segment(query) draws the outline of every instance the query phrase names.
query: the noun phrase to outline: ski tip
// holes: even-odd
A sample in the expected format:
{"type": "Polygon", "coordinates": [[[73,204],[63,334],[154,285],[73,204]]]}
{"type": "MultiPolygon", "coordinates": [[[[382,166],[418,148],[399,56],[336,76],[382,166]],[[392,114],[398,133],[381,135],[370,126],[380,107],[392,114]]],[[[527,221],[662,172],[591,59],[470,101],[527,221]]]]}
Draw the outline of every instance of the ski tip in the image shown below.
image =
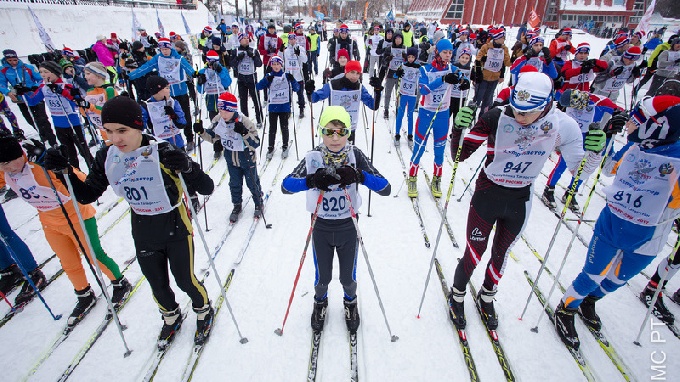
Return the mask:
{"type": "Polygon", "coordinates": [[[391,342],[395,342],[400,339],[399,338],[399,337],[395,335],[392,335],[391,338],[391,342]]]}
{"type": "Polygon", "coordinates": [[[518,320],[521,321],[524,319],[522,317],[518,317],[518,320]]]}
{"type": "Polygon", "coordinates": [[[538,333],[538,328],[537,326],[535,327],[530,329],[532,332],[537,333],[538,333]]]}
{"type": "Polygon", "coordinates": [[[55,316],[55,320],[60,320],[62,318],[62,314],[59,314],[55,316]]]}
{"type": "Polygon", "coordinates": [[[124,354],[124,358],[127,358],[132,352],[132,350],[131,349],[127,350],[124,354]]]}
{"type": "Polygon", "coordinates": [[[633,343],[639,347],[642,347],[641,343],[638,341],[634,341],[633,343]]]}
{"type": "Polygon", "coordinates": [[[279,335],[277,336],[282,336],[283,334],[283,332],[281,328],[279,328],[275,330],[275,334],[279,335]]]}
{"type": "Polygon", "coordinates": [[[248,343],[248,339],[246,337],[242,337],[239,341],[241,344],[245,344],[248,343]]]}
{"type": "Polygon", "coordinates": [[[270,223],[265,225],[266,229],[270,229],[272,228],[272,224],[270,223]]]}
{"type": "Polygon", "coordinates": [[[419,313],[416,317],[418,319],[420,319],[421,318],[419,313]]]}

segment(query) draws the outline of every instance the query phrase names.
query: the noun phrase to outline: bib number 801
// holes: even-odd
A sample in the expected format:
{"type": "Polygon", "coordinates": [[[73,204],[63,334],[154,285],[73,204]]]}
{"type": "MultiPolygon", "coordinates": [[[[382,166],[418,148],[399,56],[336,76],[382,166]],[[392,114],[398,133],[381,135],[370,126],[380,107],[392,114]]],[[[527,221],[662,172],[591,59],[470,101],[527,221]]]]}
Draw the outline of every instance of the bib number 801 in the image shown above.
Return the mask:
{"type": "MultiPolygon", "coordinates": [[[[625,191],[619,191],[612,197],[616,200],[620,202],[623,201],[627,204],[631,204],[632,194],[624,192],[625,191]]],[[[640,208],[642,204],[642,195],[641,195],[636,198],[632,200],[632,205],[636,208],[640,208]]]]}
{"type": "Polygon", "coordinates": [[[341,196],[337,198],[336,197],[324,198],[322,207],[324,211],[328,211],[337,212],[345,210],[346,206],[346,196],[341,196]]]}
{"type": "Polygon", "coordinates": [[[143,193],[143,197],[148,200],[148,197],[147,192],[143,185],[138,191],[138,189],[134,187],[130,187],[126,186],[124,190],[126,194],[126,199],[129,200],[139,201],[142,197],[142,193],[143,193]],[[141,194],[140,192],[141,189],[141,194]]]}

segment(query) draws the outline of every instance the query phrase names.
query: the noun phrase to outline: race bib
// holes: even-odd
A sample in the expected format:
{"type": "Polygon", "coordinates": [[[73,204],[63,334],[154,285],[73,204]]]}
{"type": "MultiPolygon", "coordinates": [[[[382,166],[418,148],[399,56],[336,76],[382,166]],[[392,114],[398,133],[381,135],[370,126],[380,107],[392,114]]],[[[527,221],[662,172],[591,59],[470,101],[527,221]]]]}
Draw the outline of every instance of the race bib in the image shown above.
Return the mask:
{"type": "Polygon", "coordinates": [[[419,70],[420,69],[406,66],[402,66],[404,73],[401,79],[400,86],[399,90],[401,95],[415,96],[417,92],[417,88],[419,83],[419,70]]]}
{"type": "MultiPolygon", "coordinates": [[[[49,187],[38,184],[31,169],[30,164],[26,163],[20,173],[13,174],[5,173],[5,179],[7,184],[25,201],[38,210],[44,212],[52,210],[60,207],[59,201],[51,187],[49,187]]],[[[60,199],[64,204],[72,199],[68,196],[57,191],[60,199]]]]}
{"type": "MultiPolygon", "coordinates": [[[[350,206],[350,200],[356,212],[361,206],[361,197],[357,191],[357,187],[353,185],[346,189],[350,199],[348,201],[345,190],[339,188],[339,185],[330,185],[331,191],[324,192],[323,199],[317,213],[319,218],[332,220],[345,219],[351,217],[350,206]]],[[[320,151],[311,151],[306,154],[305,159],[307,174],[312,174],[324,167],[322,155],[320,151]]],[[[315,189],[311,189],[306,192],[306,207],[309,212],[314,213],[319,195],[319,190],[315,189]]],[[[348,164],[354,166],[357,164],[352,149],[348,154],[348,164]]]]}
{"type": "Polygon", "coordinates": [[[400,48],[392,48],[391,51],[393,57],[389,64],[389,69],[393,71],[396,71],[402,64],[404,60],[403,59],[403,54],[405,50],[406,49],[400,48]]]}
{"type": "Polygon", "coordinates": [[[492,48],[487,51],[487,59],[484,65],[484,69],[488,70],[492,72],[499,72],[503,64],[504,58],[504,50],[501,48],[492,48]]]}
{"type": "MultiPolygon", "coordinates": [[[[180,133],[180,131],[174,124],[170,118],[165,112],[166,101],[159,101],[157,102],[147,102],[147,108],[151,122],[153,125],[153,132],[155,136],[161,139],[169,139],[180,133]]],[[[174,99],[170,99],[170,102],[166,105],[173,107],[174,103],[174,99]]]]}
{"type": "Polygon", "coordinates": [[[590,123],[594,122],[595,116],[595,109],[594,105],[589,105],[585,109],[580,110],[569,107],[568,106],[565,113],[577,122],[580,128],[582,133],[587,133],[589,129],[590,123]]]}
{"type": "Polygon", "coordinates": [[[251,75],[255,72],[254,71],[255,68],[253,59],[251,57],[245,56],[240,62],[238,66],[238,73],[244,75],[251,75]]]}
{"type": "MultiPolygon", "coordinates": [[[[450,97],[451,85],[442,81],[442,83],[438,88],[434,89],[430,88],[430,93],[424,96],[424,102],[423,107],[427,110],[436,112],[438,110],[448,110],[450,103],[450,97]]],[[[443,77],[452,71],[448,67],[446,70],[435,72],[426,72],[430,83],[432,83],[435,79],[443,77]]]]}
{"type": "Polygon", "coordinates": [[[244,144],[243,137],[238,133],[233,130],[234,123],[227,124],[222,118],[220,120],[215,128],[215,134],[219,135],[222,143],[224,147],[231,151],[244,151],[245,146],[244,144]]]}
{"type": "Polygon", "coordinates": [[[157,63],[158,61],[158,72],[160,76],[166,79],[169,83],[171,85],[177,84],[181,82],[181,60],[176,58],[170,57],[159,57],[157,63]]]}
{"type": "Polygon", "coordinates": [[[286,76],[275,76],[272,81],[271,85],[269,89],[269,102],[272,104],[286,104],[290,103],[290,89],[286,76]]]}
{"type": "Polygon", "coordinates": [[[335,106],[342,106],[349,113],[351,120],[351,129],[356,131],[357,124],[359,117],[359,111],[361,100],[361,90],[335,90],[331,89],[330,100],[330,105],[335,106]]]}

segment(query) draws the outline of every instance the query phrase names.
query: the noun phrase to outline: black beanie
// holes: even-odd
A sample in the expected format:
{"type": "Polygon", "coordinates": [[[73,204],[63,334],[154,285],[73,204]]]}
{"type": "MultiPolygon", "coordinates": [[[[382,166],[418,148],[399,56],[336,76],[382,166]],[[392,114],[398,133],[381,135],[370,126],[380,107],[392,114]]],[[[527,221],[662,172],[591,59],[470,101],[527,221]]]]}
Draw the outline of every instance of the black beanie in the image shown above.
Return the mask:
{"type": "Polygon", "coordinates": [[[8,162],[16,159],[23,156],[23,151],[19,142],[14,136],[10,135],[0,136],[0,162],[8,162]]]}
{"type": "Polygon", "coordinates": [[[154,75],[147,78],[146,83],[147,84],[147,88],[151,95],[154,95],[166,87],[169,83],[165,78],[158,76],[154,75]]]}
{"type": "Polygon", "coordinates": [[[101,113],[102,124],[111,123],[118,123],[135,129],[142,130],[144,126],[142,116],[142,110],[138,103],[128,96],[120,95],[109,100],[103,105],[101,113]]]}
{"type": "Polygon", "coordinates": [[[53,61],[46,61],[41,63],[40,62],[39,68],[44,68],[58,76],[62,76],[62,68],[57,62],[53,61]]]}

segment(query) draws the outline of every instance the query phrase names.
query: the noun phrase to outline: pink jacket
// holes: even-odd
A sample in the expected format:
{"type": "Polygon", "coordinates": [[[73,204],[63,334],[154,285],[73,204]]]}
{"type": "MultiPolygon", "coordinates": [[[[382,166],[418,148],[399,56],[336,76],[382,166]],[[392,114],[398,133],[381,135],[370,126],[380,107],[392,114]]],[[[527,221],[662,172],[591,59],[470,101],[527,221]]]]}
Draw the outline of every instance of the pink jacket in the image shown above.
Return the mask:
{"type": "Polygon", "coordinates": [[[103,65],[108,67],[111,66],[115,66],[115,62],[113,54],[105,44],[100,41],[98,41],[92,46],[92,50],[96,53],[98,59],[103,65]]]}

